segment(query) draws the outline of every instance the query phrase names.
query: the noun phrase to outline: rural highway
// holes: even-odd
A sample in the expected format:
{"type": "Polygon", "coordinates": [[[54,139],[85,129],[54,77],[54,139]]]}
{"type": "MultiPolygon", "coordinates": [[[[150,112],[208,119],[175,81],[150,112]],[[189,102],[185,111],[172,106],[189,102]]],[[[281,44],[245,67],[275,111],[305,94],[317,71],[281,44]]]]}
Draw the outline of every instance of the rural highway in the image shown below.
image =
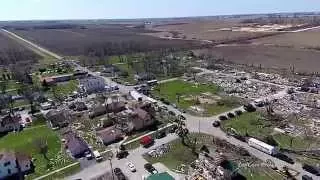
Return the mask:
{"type": "Polygon", "coordinates": [[[1,30],[5,36],[6,35],[10,38],[14,39],[21,43],[21,44],[26,46],[28,48],[34,51],[35,49],[43,53],[53,57],[59,60],[61,60],[64,58],[61,56],[57,55],[57,54],[50,51],[44,48],[39,46],[34,43],[29,41],[14,33],[4,29],[1,29],[1,30]],[[23,44],[21,42],[22,40],[23,44]]]}
{"type": "MultiPolygon", "coordinates": [[[[307,174],[315,179],[319,178],[303,170],[300,163],[297,162],[293,165],[289,164],[285,162],[268,155],[256,149],[251,147],[246,143],[238,140],[232,137],[227,136],[227,134],[220,129],[212,127],[212,121],[217,120],[219,115],[212,117],[198,117],[185,114],[186,119],[186,125],[189,130],[193,132],[198,132],[200,127],[200,132],[214,136],[223,139],[236,146],[241,146],[248,150],[250,154],[264,161],[271,159],[280,170],[283,166],[287,166],[295,171],[300,172],[299,179],[303,174],[307,174]]],[[[108,162],[105,162],[83,170],[71,178],[72,179],[79,177],[88,177],[91,173],[96,172],[93,174],[102,174],[108,170],[106,166],[108,162]]],[[[17,35],[6,30],[3,29],[1,30],[20,40],[47,54],[48,54],[60,60],[64,58],[43,48],[17,35]]],[[[141,154],[145,153],[147,150],[139,148],[132,151],[132,155],[128,157],[130,161],[130,157],[139,159],[132,159],[136,165],[138,170],[142,172],[142,167],[145,160],[141,156],[141,154]]],[[[132,86],[125,86],[112,81],[110,78],[103,77],[108,84],[117,84],[121,92],[126,93],[134,89],[132,86]]],[[[168,136],[156,142],[156,145],[167,143],[175,139],[175,136],[168,136]]],[[[72,61],[78,68],[88,72],[89,73],[94,75],[99,76],[97,73],[89,71],[87,68],[83,67],[72,61]]],[[[171,106],[167,106],[169,110],[176,112],[176,114],[180,114],[181,112],[171,106]]],[[[273,96],[281,97],[285,94],[283,90],[273,96]]],[[[119,161],[119,166],[123,167],[123,162],[119,161]]],[[[232,110],[232,112],[238,109],[240,109],[243,107],[239,107],[232,110]]],[[[289,86],[281,85],[277,85],[279,86],[289,88],[289,86]]],[[[209,70],[200,68],[206,72],[210,72],[209,70]]],[[[269,82],[260,81],[258,82],[265,83],[269,82]]],[[[159,102],[160,105],[164,105],[163,103],[159,102]]]]}

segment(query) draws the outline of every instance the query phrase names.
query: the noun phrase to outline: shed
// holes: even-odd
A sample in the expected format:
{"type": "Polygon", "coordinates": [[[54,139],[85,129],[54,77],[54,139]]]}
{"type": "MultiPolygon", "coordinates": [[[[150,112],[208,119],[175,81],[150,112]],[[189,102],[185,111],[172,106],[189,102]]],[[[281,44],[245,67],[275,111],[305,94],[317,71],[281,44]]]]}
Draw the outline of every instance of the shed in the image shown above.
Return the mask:
{"type": "Polygon", "coordinates": [[[173,177],[169,174],[170,173],[165,172],[161,173],[153,174],[148,177],[147,176],[147,180],[175,180],[174,177],[173,177]]]}

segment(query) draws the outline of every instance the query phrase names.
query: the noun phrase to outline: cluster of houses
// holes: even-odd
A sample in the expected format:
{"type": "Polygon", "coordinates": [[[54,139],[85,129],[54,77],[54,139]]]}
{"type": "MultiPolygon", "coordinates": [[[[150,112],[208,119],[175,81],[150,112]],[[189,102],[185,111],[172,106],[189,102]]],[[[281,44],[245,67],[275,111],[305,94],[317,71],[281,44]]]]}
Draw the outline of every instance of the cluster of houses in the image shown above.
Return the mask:
{"type": "MultiPolygon", "coordinates": [[[[97,126],[94,132],[97,138],[97,143],[108,145],[121,140],[128,134],[150,127],[156,123],[155,117],[156,109],[153,102],[147,101],[141,101],[141,97],[137,97],[137,93],[131,93],[125,98],[122,96],[118,95],[106,98],[104,103],[97,101],[92,102],[91,100],[83,101],[77,101],[71,102],[66,106],[61,107],[57,109],[51,109],[44,115],[50,125],[54,129],[70,129],[68,128],[64,128],[72,124],[79,114],[82,116],[87,116],[86,120],[91,122],[93,118],[102,116],[107,117],[108,121],[112,123],[105,126],[103,125],[97,126]]],[[[82,157],[89,149],[85,141],[78,136],[75,130],[72,131],[68,130],[68,133],[64,133],[63,135],[66,147],[73,157],[82,157]]]]}

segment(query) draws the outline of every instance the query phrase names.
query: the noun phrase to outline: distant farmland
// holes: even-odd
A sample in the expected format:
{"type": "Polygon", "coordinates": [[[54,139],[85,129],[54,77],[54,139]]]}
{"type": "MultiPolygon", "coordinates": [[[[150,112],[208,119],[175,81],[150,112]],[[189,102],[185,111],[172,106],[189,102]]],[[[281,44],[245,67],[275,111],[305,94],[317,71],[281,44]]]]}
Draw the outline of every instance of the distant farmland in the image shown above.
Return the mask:
{"type": "Polygon", "coordinates": [[[203,53],[211,55],[218,58],[223,58],[228,61],[241,64],[253,64],[257,67],[260,63],[262,67],[273,68],[285,68],[289,69],[293,64],[297,71],[312,72],[319,72],[320,63],[319,59],[320,55],[319,51],[310,50],[298,48],[294,48],[271,46],[267,46],[259,45],[261,46],[253,45],[237,45],[235,46],[227,46],[215,47],[208,50],[195,50],[196,53],[199,54],[203,53]]]}
{"type": "Polygon", "coordinates": [[[318,30],[315,30],[311,31],[302,32],[294,33],[287,33],[269,37],[257,39],[252,41],[252,42],[260,44],[272,44],[276,45],[294,47],[313,48],[320,48],[320,31],[318,30]]]}
{"type": "Polygon", "coordinates": [[[40,58],[39,56],[30,50],[24,47],[13,40],[4,35],[0,32],[0,65],[4,65],[13,64],[17,62],[21,62],[26,61],[34,63],[40,58]]]}
{"type": "Polygon", "coordinates": [[[200,45],[197,43],[192,41],[170,40],[166,40],[140,34],[148,31],[143,29],[133,28],[129,28],[122,26],[96,26],[98,27],[82,28],[60,29],[38,29],[14,30],[13,32],[27,39],[45,47],[56,53],[69,56],[88,55],[88,51],[95,53],[102,53],[102,55],[124,54],[134,52],[157,50],[164,48],[188,48],[200,45]]]}

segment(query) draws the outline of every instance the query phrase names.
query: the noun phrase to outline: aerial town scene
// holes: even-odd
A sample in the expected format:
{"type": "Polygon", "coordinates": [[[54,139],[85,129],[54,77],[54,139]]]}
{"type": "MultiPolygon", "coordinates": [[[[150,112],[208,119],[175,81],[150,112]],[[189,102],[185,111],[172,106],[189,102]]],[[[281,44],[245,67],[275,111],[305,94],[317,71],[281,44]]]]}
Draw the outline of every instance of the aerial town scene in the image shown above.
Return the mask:
{"type": "MultiPolygon", "coordinates": [[[[219,15],[205,16],[201,14],[168,18],[136,18],[81,18],[48,18],[40,16],[35,19],[28,16],[15,19],[5,15],[0,24],[0,180],[51,180],[55,179],[78,180],[246,180],[320,180],[320,12],[311,12],[273,13],[240,13],[236,15],[219,15]]],[[[41,9],[43,1],[29,1],[41,9]]],[[[12,8],[10,2],[3,2],[8,9],[12,8]]],[[[320,2],[314,1],[316,7],[320,8],[320,2]]],[[[31,5],[21,4],[27,8],[31,5]]]]}

